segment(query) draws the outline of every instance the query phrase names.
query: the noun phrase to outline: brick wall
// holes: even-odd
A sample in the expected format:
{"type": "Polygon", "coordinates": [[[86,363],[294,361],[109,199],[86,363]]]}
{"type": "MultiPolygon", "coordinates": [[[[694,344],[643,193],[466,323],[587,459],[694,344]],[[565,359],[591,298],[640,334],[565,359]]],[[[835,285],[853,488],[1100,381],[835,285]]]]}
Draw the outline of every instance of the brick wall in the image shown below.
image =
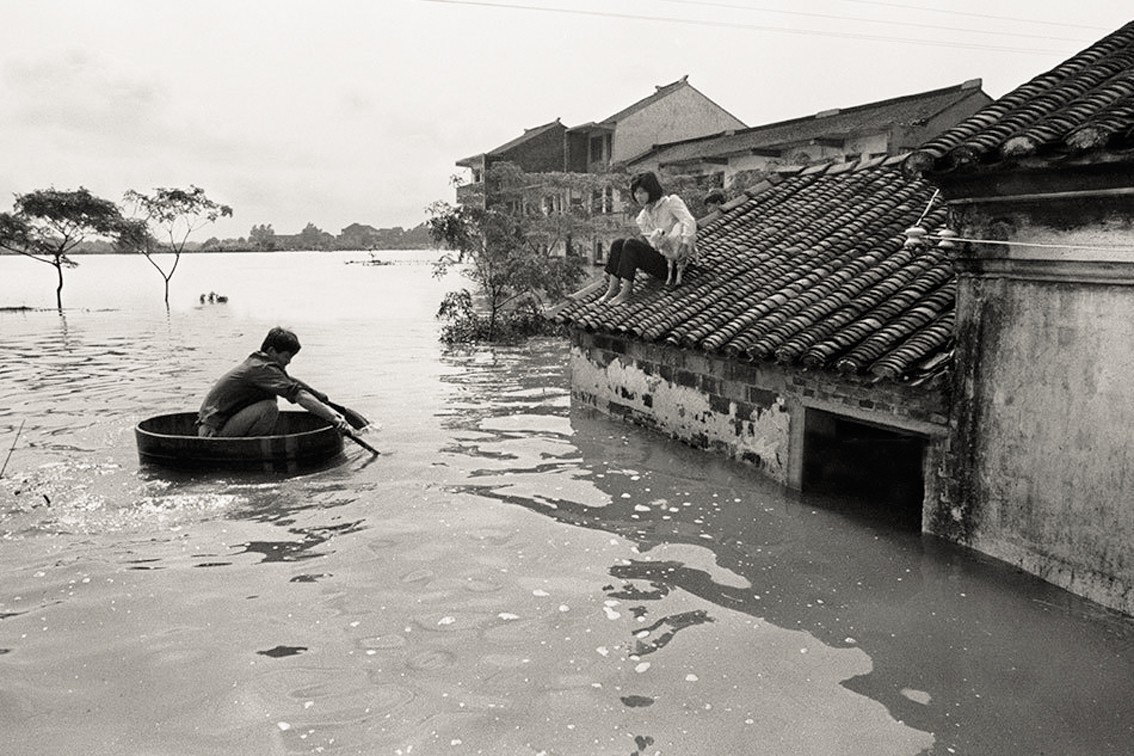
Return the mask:
{"type": "Polygon", "coordinates": [[[794,489],[801,486],[804,428],[807,409],[822,410],[864,422],[917,433],[927,438],[924,466],[925,494],[923,522],[931,522],[944,502],[940,502],[948,452],[948,399],[944,380],[917,387],[888,381],[874,382],[869,378],[795,369],[768,363],[742,363],[691,351],[574,329],[572,333],[572,395],[575,402],[659,431],[684,442],[753,465],[773,479],[794,489]]]}

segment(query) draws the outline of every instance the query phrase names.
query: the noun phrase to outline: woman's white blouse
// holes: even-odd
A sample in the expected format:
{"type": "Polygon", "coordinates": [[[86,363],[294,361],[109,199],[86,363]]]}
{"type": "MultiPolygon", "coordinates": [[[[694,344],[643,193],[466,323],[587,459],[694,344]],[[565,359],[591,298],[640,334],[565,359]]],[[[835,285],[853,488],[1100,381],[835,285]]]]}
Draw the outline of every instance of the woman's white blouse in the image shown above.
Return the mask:
{"type": "Polygon", "coordinates": [[[665,195],[651,205],[645,205],[637,217],[637,224],[643,236],[653,244],[659,237],[671,235],[676,225],[680,227],[679,233],[682,241],[689,245],[691,250],[695,250],[697,224],[683,200],[678,195],[665,195]]]}

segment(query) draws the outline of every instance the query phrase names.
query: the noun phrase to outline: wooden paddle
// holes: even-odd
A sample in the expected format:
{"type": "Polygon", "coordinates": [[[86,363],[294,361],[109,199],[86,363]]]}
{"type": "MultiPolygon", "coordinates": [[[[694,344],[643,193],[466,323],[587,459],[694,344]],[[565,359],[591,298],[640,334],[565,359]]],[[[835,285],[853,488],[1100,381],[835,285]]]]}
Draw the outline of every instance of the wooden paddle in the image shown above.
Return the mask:
{"type": "MultiPolygon", "coordinates": [[[[359,413],[345,406],[332,401],[323,393],[300,381],[304,388],[329,407],[340,413],[351,427],[356,430],[362,430],[370,425],[370,421],[359,413]]],[[[360,438],[357,434],[348,431],[343,434],[363,448],[378,456],[381,452],[360,438]]]]}
{"type": "Polygon", "coordinates": [[[353,428],[361,431],[370,425],[370,421],[359,413],[345,406],[336,403],[324,398],[322,401],[328,406],[340,413],[353,428]]]}
{"type": "MultiPolygon", "coordinates": [[[[370,425],[370,421],[359,413],[349,408],[324,398],[323,402],[328,406],[340,413],[351,427],[352,429],[361,430],[370,425]]],[[[379,455],[380,451],[369,444],[352,431],[343,431],[344,435],[363,448],[375,455],[379,455]]]]}
{"type": "Polygon", "coordinates": [[[21,421],[19,428],[2,466],[0,466],[0,476],[2,478],[9,461],[15,448],[26,421],[26,419],[21,421]]]}
{"type": "Polygon", "coordinates": [[[369,444],[352,431],[344,431],[344,435],[363,448],[375,455],[381,455],[380,451],[369,444]]]}

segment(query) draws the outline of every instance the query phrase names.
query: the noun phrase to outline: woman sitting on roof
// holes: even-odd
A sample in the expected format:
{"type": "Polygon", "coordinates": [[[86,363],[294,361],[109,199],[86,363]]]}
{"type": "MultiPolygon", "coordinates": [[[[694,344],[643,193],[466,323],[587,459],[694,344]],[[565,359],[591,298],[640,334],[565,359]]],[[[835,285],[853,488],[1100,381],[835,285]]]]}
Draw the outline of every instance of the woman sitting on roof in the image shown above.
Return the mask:
{"type": "Polygon", "coordinates": [[[643,207],[636,220],[643,238],[617,239],[611,245],[605,271],[608,275],[608,289],[599,301],[620,304],[626,302],[632,296],[636,271],[640,269],[660,280],[673,279],[674,270],[678,271],[676,282],[680,282],[680,271],[695,254],[696,222],[683,200],[676,195],[666,195],[654,173],[646,172],[633,176],[630,185],[630,191],[636,203],[643,207]],[[671,266],[670,261],[677,263],[671,266]]]}

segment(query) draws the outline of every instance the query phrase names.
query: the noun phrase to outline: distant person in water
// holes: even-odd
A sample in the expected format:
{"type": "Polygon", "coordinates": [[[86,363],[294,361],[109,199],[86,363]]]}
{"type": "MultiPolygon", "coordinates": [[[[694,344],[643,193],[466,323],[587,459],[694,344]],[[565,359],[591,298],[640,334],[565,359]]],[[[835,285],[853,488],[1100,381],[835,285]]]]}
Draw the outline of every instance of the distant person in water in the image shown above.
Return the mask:
{"type": "Polygon", "coordinates": [[[287,374],[286,368],[301,347],[297,336],[288,330],[276,326],[268,332],[259,351],[253,353],[239,365],[226,373],[216,382],[203,401],[197,419],[198,435],[204,437],[239,437],[272,435],[278,418],[277,397],[281,397],[328,421],[338,430],[345,432],[350,428],[343,416],[318,398],[310,387],[287,374]]]}
{"type": "Polygon", "coordinates": [[[644,171],[631,179],[630,192],[635,202],[643,208],[636,219],[642,238],[618,239],[611,243],[607,264],[604,269],[608,276],[608,289],[599,301],[620,304],[629,300],[633,293],[635,273],[640,269],[661,281],[674,281],[669,258],[683,265],[695,255],[696,222],[683,200],[677,195],[666,195],[654,173],[644,171]]]}

